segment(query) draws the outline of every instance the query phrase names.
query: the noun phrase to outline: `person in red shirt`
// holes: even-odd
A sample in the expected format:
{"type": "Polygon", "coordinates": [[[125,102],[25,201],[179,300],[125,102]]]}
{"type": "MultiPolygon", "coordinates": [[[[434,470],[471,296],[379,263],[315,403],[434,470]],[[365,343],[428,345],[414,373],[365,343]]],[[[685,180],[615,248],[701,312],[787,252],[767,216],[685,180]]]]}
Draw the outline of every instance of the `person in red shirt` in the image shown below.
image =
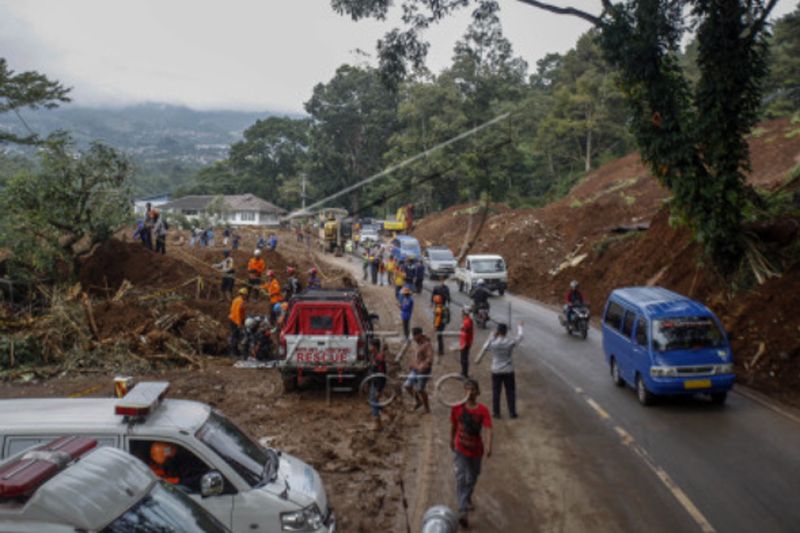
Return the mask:
{"type": "Polygon", "coordinates": [[[454,454],[454,460],[456,484],[456,491],[459,508],[459,524],[464,528],[468,527],[467,513],[475,508],[472,503],[472,496],[481,468],[481,463],[484,455],[488,458],[492,453],[492,420],[488,409],[485,405],[477,403],[477,398],[480,393],[478,382],[473,379],[466,379],[464,386],[467,398],[464,403],[454,406],[451,410],[451,426],[450,447],[454,454]]]}
{"type": "Polygon", "coordinates": [[[466,378],[468,377],[469,362],[469,355],[474,336],[474,324],[470,314],[472,309],[468,306],[464,306],[462,309],[462,315],[463,319],[460,331],[459,342],[460,359],[462,376],[466,378]]]}

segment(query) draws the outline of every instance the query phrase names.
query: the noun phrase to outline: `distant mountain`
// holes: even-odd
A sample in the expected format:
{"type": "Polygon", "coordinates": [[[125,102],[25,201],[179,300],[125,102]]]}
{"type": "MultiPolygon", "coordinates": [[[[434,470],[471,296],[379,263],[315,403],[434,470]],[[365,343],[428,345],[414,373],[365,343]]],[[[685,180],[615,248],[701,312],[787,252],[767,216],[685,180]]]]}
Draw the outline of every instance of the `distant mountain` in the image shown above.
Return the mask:
{"type": "MultiPolygon", "coordinates": [[[[99,108],[79,107],[68,105],[52,110],[21,111],[23,119],[33,131],[43,136],[58,130],[68,131],[82,148],[95,140],[100,140],[130,155],[137,166],[137,177],[133,180],[137,193],[161,193],[163,188],[173,189],[181,184],[187,176],[198,168],[226,157],[229,146],[240,139],[244,130],[257,120],[280,114],[274,112],[204,111],[166,104],[144,104],[121,108],[99,108]]],[[[0,129],[23,135],[28,132],[20,120],[10,112],[0,115],[0,129]]],[[[23,148],[7,145],[2,147],[8,152],[31,153],[23,148]]]]}

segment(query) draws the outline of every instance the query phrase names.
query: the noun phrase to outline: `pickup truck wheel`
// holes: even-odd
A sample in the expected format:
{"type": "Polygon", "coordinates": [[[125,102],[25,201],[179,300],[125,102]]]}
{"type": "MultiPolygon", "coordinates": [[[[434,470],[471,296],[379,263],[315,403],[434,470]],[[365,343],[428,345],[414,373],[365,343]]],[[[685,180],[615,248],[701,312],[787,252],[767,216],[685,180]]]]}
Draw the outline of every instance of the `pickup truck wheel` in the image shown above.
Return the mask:
{"type": "Polygon", "coordinates": [[[282,375],[283,393],[290,393],[296,391],[298,386],[297,377],[293,375],[282,375]]]}

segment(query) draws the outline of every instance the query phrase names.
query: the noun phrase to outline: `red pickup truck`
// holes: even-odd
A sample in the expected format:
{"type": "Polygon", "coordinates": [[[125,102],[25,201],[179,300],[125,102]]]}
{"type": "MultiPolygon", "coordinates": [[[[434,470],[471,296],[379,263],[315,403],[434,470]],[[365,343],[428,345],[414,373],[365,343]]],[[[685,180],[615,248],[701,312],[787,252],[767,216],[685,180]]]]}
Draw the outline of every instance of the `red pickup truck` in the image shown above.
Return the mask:
{"type": "Polygon", "coordinates": [[[377,315],[369,314],[358,289],[315,289],[306,291],[292,298],[285,325],[280,334],[280,366],[285,393],[295,390],[300,380],[311,378],[324,378],[328,375],[353,375],[358,381],[366,372],[370,364],[368,346],[373,334],[373,321],[378,319],[377,315]]]}

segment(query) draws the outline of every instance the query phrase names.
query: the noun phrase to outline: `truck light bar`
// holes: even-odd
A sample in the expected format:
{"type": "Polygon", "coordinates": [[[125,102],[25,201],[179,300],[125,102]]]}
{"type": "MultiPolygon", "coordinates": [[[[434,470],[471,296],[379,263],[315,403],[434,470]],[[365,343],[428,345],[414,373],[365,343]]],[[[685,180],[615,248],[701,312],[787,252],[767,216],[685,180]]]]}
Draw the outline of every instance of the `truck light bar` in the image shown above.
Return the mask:
{"type": "Polygon", "coordinates": [[[57,474],[70,463],[96,446],[96,440],[84,437],[68,436],[57,439],[28,451],[16,459],[6,463],[0,466],[0,500],[27,498],[43,484],[57,474]]]}
{"type": "Polygon", "coordinates": [[[169,382],[142,382],[129,391],[125,396],[116,403],[115,408],[115,414],[133,418],[140,418],[148,416],[157,407],[167,394],[169,387],[169,382]]]}

